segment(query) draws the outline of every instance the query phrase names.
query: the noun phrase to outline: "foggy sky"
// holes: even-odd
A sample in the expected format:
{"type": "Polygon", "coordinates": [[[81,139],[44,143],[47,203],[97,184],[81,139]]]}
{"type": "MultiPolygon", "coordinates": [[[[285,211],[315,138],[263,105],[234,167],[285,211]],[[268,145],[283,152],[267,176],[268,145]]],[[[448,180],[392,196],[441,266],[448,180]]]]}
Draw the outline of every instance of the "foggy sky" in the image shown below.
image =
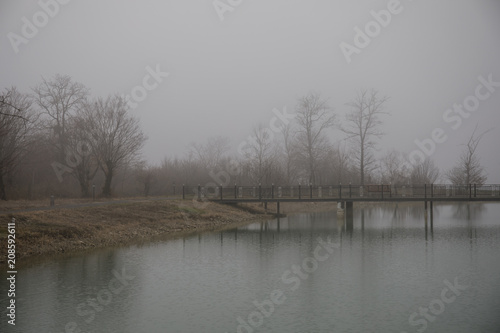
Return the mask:
{"type": "MultiPolygon", "coordinates": [[[[372,88],[391,98],[385,109],[392,114],[385,118],[383,128],[387,134],[380,142],[379,156],[392,148],[408,153],[418,148],[414,141],[428,139],[435,128],[442,128],[448,139],[438,144],[432,157],[440,168],[451,168],[459,156],[460,150],[477,124],[480,131],[494,128],[482,141],[479,154],[488,174],[488,183],[500,183],[500,87],[480,104],[478,108],[455,129],[443,120],[444,112],[475,93],[479,76],[500,82],[500,1],[496,0],[401,0],[398,14],[392,14],[390,23],[348,62],[339,45],[343,42],[354,45],[355,27],[364,30],[366,24],[375,19],[370,12],[385,9],[394,1],[244,0],[220,20],[211,0],[110,0],[73,0],[59,7],[58,12],[25,44],[18,45],[19,53],[15,53],[8,35],[12,32],[22,37],[23,17],[30,21],[42,10],[38,1],[0,1],[0,90],[14,85],[25,93],[41,81],[42,76],[49,79],[58,73],[67,75],[91,88],[92,97],[117,93],[128,95],[135,86],[141,86],[148,70],[157,68],[170,74],[131,111],[141,119],[142,128],[149,137],[144,150],[144,158],[156,164],[165,157],[183,156],[190,142],[201,142],[211,136],[222,135],[230,137],[234,148],[251,133],[252,127],[260,122],[268,126],[274,109],[294,111],[297,99],[311,91],[320,92],[341,120],[349,109],[346,105],[359,89],[372,88]]],[[[331,130],[332,143],[342,139],[341,131],[331,130]]]]}

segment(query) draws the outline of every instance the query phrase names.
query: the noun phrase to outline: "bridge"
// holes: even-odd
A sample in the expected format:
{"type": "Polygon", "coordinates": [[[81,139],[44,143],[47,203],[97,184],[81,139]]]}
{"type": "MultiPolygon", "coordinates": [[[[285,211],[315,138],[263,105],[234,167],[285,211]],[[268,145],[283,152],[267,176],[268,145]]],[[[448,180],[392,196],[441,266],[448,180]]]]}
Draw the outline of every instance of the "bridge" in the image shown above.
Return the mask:
{"type": "MultiPolygon", "coordinates": [[[[450,202],[465,201],[495,201],[500,202],[500,184],[472,184],[462,185],[440,184],[398,185],[389,184],[349,185],[315,185],[279,186],[272,184],[268,186],[240,186],[235,184],[234,186],[190,187],[198,200],[209,200],[222,203],[233,204],[237,203],[260,202],[266,203],[273,202],[277,203],[277,213],[279,213],[280,202],[339,202],[346,205],[347,210],[351,208],[354,202],[424,202],[426,209],[429,202],[431,206],[434,201],[446,201],[450,202]]],[[[181,197],[186,198],[186,188],[183,184],[181,197]]]]}

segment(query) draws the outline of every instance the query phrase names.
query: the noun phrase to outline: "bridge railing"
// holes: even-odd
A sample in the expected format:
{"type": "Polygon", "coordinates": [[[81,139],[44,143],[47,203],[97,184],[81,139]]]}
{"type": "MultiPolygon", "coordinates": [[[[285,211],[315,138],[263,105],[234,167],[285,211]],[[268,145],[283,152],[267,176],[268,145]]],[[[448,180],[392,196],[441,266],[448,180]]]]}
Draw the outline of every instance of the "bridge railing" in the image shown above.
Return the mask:
{"type": "Polygon", "coordinates": [[[326,185],[298,185],[283,186],[279,185],[225,186],[213,186],[209,187],[184,185],[182,189],[182,195],[184,199],[191,198],[202,200],[222,200],[245,199],[265,200],[274,199],[336,199],[340,200],[357,199],[385,199],[389,200],[393,198],[423,199],[442,198],[483,198],[500,197],[500,185],[494,184],[477,185],[473,184],[462,185],[440,184],[423,184],[407,185],[380,184],[354,185],[350,184],[326,185]]]}

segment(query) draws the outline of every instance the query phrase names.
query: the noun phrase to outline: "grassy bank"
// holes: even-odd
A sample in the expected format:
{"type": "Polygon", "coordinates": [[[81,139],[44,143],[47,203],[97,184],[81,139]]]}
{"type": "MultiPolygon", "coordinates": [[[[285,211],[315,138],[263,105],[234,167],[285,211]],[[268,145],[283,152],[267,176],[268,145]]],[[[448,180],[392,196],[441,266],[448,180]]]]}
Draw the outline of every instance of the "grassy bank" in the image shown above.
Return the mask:
{"type": "MultiPolygon", "coordinates": [[[[0,219],[2,227],[0,231],[0,248],[7,249],[7,223],[16,218],[16,252],[18,258],[33,256],[72,252],[147,241],[161,237],[179,237],[193,233],[233,228],[258,220],[271,219],[275,210],[275,205],[269,203],[267,213],[261,204],[224,205],[213,203],[199,203],[188,200],[146,200],[122,203],[112,203],[103,205],[71,208],[56,208],[44,211],[23,212],[0,215],[0,219]]],[[[282,211],[289,214],[331,209],[335,206],[330,204],[295,203],[293,204],[282,204],[282,211]]],[[[32,208],[32,205],[15,204],[17,209],[32,208]]],[[[0,262],[5,262],[7,253],[2,251],[0,262]]]]}

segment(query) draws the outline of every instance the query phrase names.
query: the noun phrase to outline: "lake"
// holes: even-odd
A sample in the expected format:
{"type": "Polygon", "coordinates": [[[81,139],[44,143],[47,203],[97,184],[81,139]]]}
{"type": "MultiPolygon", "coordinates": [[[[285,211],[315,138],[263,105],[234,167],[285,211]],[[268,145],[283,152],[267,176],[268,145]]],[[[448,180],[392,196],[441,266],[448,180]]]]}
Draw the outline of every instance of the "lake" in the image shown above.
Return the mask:
{"type": "MultiPolygon", "coordinates": [[[[10,332],[256,332],[500,332],[500,203],[434,204],[432,222],[421,204],[355,204],[352,219],[333,212],[301,214],[221,232],[206,233],[184,238],[119,248],[100,250],[90,253],[28,261],[18,269],[16,299],[17,309],[16,326],[7,325],[5,306],[2,311],[1,332],[10,332]]],[[[1,303],[6,305],[7,284],[1,283],[1,303]]],[[[5,282],[5,269],[1,274],[5,282]]]]}

